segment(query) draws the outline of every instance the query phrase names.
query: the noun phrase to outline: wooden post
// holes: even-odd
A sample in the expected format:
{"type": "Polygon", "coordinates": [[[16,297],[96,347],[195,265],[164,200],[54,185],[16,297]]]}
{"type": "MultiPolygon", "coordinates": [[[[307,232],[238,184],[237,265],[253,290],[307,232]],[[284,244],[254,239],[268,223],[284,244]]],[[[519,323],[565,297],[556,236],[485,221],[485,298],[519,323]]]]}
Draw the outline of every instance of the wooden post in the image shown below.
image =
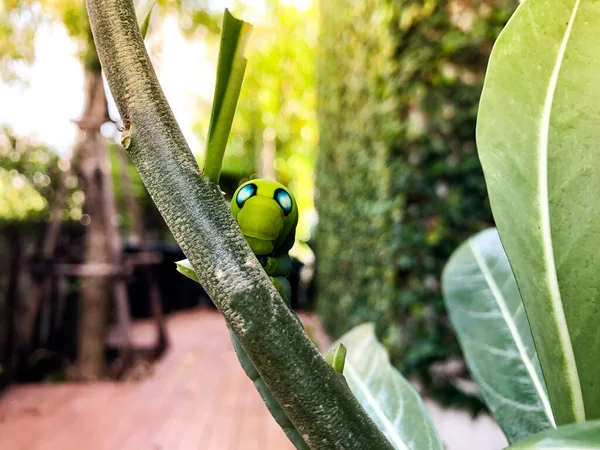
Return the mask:
{"type": "MultiPolygon", "coordinates": [[[[17,338],[17,343],[19,351],[19,355],[24,356],[31,352],[33,343],[35,323],[39,312],[44,294],[48,291],[49,287],[51,270],[45,270],[38,276],[34,277],[29,298],[29,302],[21,320],[17,338]]],[[[42,243],[41,264],[48,264],[54,255],[58,242],[61,225],[61,212],[64,206],[65,201],[66,189],[65,181],[71,173],[70,170],[61,177],[55,199],[53,203],[50,222],[45,231],[42,243]]]]}
{"type": "Polygon", "coordinates": [[[22,245],[18,225],[12,224],[6,228],[8,245],[10,254],[10,264],[8,270],[8,283],[6,295],[6,306],[5,313],[7,317],[7,326],[5,346],[5,351],[7,363],[6,372],[6,379],[9,384],[14,378],[18,363],[18,358],[16,336],[17,328],[16,324],[17,318],[18,289],[22,258],[22,245]]]}
{"type": "MultiPolygon", "coordinates": [[[[100,131],[100,126],[109,120],[105,93],[100,72],[86,71],[86,104],[82,118],[78,123],[85,135],[81,151],[81,170],[85,185],[86,198],[84,208],[90,219],[86,235],[86,264],[122,264],[122,246],[116,223],[116,209],[106,142],[100,131]]],[[[88,277],[83,280],[79,319],[79,358],[78,376],[85,380],[98,379],[104,375],[104,353],[107,316],[107,303],[112,283],[112,287],[126,359],[130,358],[132,349],[131,326],[126,286],[123,278],[109,279],[105,277],[88,277]]]]}

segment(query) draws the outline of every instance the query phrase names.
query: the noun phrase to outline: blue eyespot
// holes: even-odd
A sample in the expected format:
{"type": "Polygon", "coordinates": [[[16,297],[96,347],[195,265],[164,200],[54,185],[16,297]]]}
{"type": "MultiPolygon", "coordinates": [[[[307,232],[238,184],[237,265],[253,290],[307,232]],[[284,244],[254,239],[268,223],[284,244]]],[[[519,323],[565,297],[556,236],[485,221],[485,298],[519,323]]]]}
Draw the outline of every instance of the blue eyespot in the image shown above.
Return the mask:
{"type": "Polygon", "coordinates": [[[282,189],[277,189],[274,194],[274,199],[280,206],[284,212],[284,215],[288,215],[292,210],[293,202],[291,197],[289,193],[282,189]]]}
{"type": "Polygon", "coordinates": [[[257,189],[257,185],[250,183],[252,184],[248,184],[241,188],[236,197],[236,203],[239,208],[242,208],[245,202],[250,198],[256,195],[257,189]]]}

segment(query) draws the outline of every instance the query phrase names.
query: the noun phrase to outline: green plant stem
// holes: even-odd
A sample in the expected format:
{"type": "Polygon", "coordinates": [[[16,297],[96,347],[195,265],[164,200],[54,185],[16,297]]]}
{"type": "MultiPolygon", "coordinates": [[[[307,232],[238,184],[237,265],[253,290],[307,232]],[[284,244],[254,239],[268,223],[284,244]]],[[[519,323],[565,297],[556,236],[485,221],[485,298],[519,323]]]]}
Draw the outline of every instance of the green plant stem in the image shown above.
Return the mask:
{"type": "Polygon", "coordinates": [[[109,86],[127,129],[124,140],[127,150],[143,181],[170,229],[198,275],[200,282],[218,308],[269,388],[311,449],[389,449],[393,448],[357,401],[347,386],[321,356],[281,298],[241,234],[218,187],[200,174],[195,158],[189,149],[160,87],[143,43],[131,0],[88,0],[87,5],[95,42],[109,86]]]}

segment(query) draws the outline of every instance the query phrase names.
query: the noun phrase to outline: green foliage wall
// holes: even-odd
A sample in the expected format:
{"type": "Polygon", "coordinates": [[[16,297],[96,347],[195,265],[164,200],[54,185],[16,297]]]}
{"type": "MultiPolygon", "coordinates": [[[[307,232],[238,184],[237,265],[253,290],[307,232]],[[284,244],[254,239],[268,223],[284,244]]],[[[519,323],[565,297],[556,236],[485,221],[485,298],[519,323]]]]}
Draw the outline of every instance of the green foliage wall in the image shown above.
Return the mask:
{"type": "Polygon", "coordinates": [[[389,350],[394,363],[405,375],[420,380],[429,392],[445,402],[479,404],[455,388],[454,379],[434,376],[433,364],[460,358],[459,348],[444,311],[440,287],[441,270],[453,250],[467,237],[493,222],[475,146],[476,113],[488,56],[494,41],[517,4],[512,0],[494,2],[402,1],[374,0],[355,2],[348,0],[322,0],[318,80],[320,151],[317,176],[319,222],[317,236],[317,273],[318,307],[327,330],[337,337],[358,323],[375,320],[378,333],[389,350]]]}
{"type": "MultiPolygon", "coordinates": [[[[50,211],[50,204],[55,200],[60,179],[66,167],[67,161],[63,161],[48,147],[32,140],[15,135],[9,127],[0,127],[0,227],[12,222],[23,223],[32,223],[48,218],[50,211]]],[[[69,214],[71,209],[82,206],[77,200],[81,193],[74,197],[70,196],[65,200],[69,210],[64,213],[69,214]]],[[[77,180],[71,187],[75,189],[77,180]]],[[[73,193],[71,188],[69,194],[73,193]]]]}

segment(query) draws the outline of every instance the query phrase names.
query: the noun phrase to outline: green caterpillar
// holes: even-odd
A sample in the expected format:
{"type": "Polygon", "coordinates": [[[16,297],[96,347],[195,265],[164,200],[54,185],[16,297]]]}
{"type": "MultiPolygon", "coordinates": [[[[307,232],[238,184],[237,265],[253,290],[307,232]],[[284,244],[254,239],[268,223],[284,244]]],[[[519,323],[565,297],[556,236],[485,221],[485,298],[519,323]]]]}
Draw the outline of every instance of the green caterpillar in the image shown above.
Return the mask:
{"type": "MultiPolygon", "coordinates": [[[[232,198],[230,207],[242,233],[282,297],[291,311],[291,289],[287,278],[291,270],[291,259],[288,253],[295,241],[295,231],[298,221],[298,209],[296,200],[290,191],[280,183],[264,179],[255,179],[242,184],[235,192],[232,198]]],[[[345,347],[340,344],[326,355],[327,362],[339,373],[343,373],[346,351],[345,347]]],[[[247,367],[247,362],[242,360],[241,355],[247,358],[237,343],[236,350],[242,366],[247,367]]],[[[231,333],[234,346],[238,340],[231,333]]]]}
{"type": "Polygon", "coordinates": [[[230,208],[234,217],[237,221],[241,231],[266,272],[271,278],[280,294],[289,306],[291,302],[291,289],[287,278],[291,270],[291,260],[288,253],[295,241],[295,231],[298,221],[298,210],[297,203],[292,194],[286,187],[277,182],[264,179],[255,179],[242,184],[233,195],[230,208]]]}
{"type": "MultiPolygon", "coordinates": [[[[296,226],[298,221],[298,209],[296,201],[290,191],[279,183],[264,179],[255,179],[242,184],[234,193],[230,207],[243,235],[289,308],[291,304],[291,289],[287,277],[291,270],[291,260],[288,253],[294,243],[296,226]]],[[[308,447],[264,382],[249,359],[234,333],[230,329],[230,336],[238,359],[247,376],[251,379],[274,418],[297,449],[307,450],[308,447]]]]}

